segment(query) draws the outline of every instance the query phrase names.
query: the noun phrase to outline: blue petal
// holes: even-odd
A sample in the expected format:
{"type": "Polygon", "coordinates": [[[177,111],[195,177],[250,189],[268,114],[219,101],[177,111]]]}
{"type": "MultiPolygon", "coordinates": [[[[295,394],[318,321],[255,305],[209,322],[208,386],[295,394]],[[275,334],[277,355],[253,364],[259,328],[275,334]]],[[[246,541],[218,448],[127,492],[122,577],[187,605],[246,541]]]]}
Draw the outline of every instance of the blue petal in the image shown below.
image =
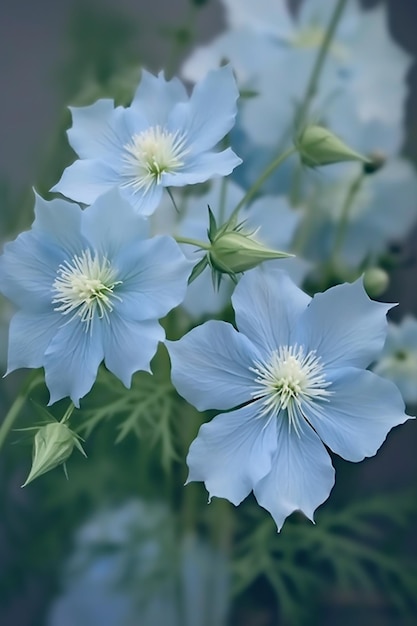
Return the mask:
{"type": "Polygon", "coordinates": [[[258,0],[256,3],[251,0],[224,0],[224,4],[227,12],[228,23],[233,29],[237,29],[248,26],[252,29],[263,34],[273,35],[279,38],[287,39],[293,36],[294,29],[293,20],[290,12],[284,2],[271,2],[271,0],[258,0]]]}
{"type": "Polygon", "coordinates": [[[122,183],[119,188],[121,194],[132,206],[137,214],[143,217],[147,217],[153,213],[160,203],[163,192],[163,186],[160,184],[152,184],[146,191],[142,190],[135,191],[128,183],[122,183]]]}
{"type": "Polygon", "coordinates": [[[164,173],[162,176],[162,183],[164,187],[175,186],[182,186],[204,182],[213,177],[220,176],[226,176],[232,172],[242,161],[230,148],[220,152],[211,152],[185,157],[185,163],[181,171],[173,173],[164,173]]]}
{"type": "Polygon", "coordinates": [[[19,235],[16,240],[5,245],[4,254],[0,260],[1,290],[9,299],[23,309],[34,311],[50,311],[52,307],[52,298],[51,291],[58,267],[65,260],[80,252],[86,244],[79,232],[82,211],[77,205],[58,199],[48,202],[36,195],[35,214],[35,220],[31,231],[25,232],[19,235]]]}
{"type": "Polygon", "coordinates": [[[52,285],[56,277],[56,272],[60,263],[65,259],[59,254],[52,244],[49,250],[45,243],[45,238],[39,237],[32,231],[21,234],[16,240],[5,245],[3,255],[0,259],[0,291],[16,305],[21,308],[34,312],[38,311],[49,312],[52,308],[52,285]]]}
{"type": "Polygon", "coordinates": [[[120,149],[120,145],[126,142],[114,132],[114,121],[116,117],[113,100],[109,99],[101,99],[90,106],[82,107],[70,107],[73,123],[72,127],[67,131],[69,142],[72,147],[81,159],[93,159],[98,157],[102,157],[108,153],[113,154],[115,149],[120,149]]]}
{"type": "Polygon", "coordinates": [[[372,301],[367,295],[360,279],[351,284],[346,283],[332,288],[323,293],[316,294],[305,312],[298,321],[298,328],[296,332],[296,339],[300,344],[304,344],[307,350],[315,350],[327,366],[338,367],[342,366],[367,367],[378,355],[384,346],[387,330],[386,312],[395,305],[372,301]]]}
{"type": "Polygon", "coordinates": [[[163,329],[158,322],[151,320],[141,322],[126,320],[113,311],[109,323],[103,324],[103,332],[105,364],[108,369],[123,382],[126,387],[130,388],[132,375],[139,370],[150,371],[150,362],[156,352],[158,343],[164,340],[165,334],[163,329]]]}
{"type": "Polygon", "coordinates": [[[132,101],[131,108],[139,110],[147,119],[150,126],[165,126],[169,114],[173,107],[179,102],[188,101],[187,93],[182,83],[176,78],[166,82],[162,71],[157,78],[145,70],[142,70],[141,80],[132,101]]]}
{"type": "Polygon", "coordinates": [[[188,103],[179,104],[172,112],[169,118],[168,128],[173,132],[178,131],[187,138],[187,144],[192,145],[193,155],[211,149],[227,134],[234,124],[237,111],[236,103],[239,94],[231,66],[229,65],[208,73],[205,79],[195,85],[193,92],[188,103]]]}
{"type": "Polygon", "coordinates": [[[46,201],[36,194],[35,199],[35,218],[32,229],[38,233],[42,233],[45,238],[45,245],[49,251],[52,246],[59,248],[70,257],[79,252],[80,246],[84,243],[80,239],[80,227],[82,212],[79,206],[71,202],[58,198],[51,201],[46,201]]]}
{"type": "Polygon", "coordinates": [[[291,332],[295,322],[305,310],[311,299],[292,282],[286,274],[275,267],[260,266],[254,270],[245,273],[236,288],[232,297],[232,302],[235,312],[236,324],[240,331],[250,338],[263,352],[276,350],[280,345],[289,345],[291,337],[291,332]]]}
{"type": "Polygon", "coordinates": [[[90,330],[86,331],[86,326],[78,318],[64,324],[57,332],[46,350],[44,363],[45,371],[45,380],[50,392],[49,405],[69,395],[75,406],[79,407],[79,400],[89,392],[96,378],[98,367],[104,357],[101,324],[94,322],[90,330]]]}
{"type": "Polygon", "coordinates": [[[177,342],[168,341],[167,345],[172,365],[172,380],[179,393],[189,402],[201,411],[208,409],[230,409],[251,400],[254,381],[254,375],[251,371],[255,361],[259,359],[259,355],[252,343],[243,335],[235,330],[230,324],[219,321],[210,321],[192,330],[177,342]]]}
{"type": "MultiPolygon", "coordinates": [[[[232,281],[225,279],[221,283],[218,289],[214,287],[210,269],[206,268],[198,278],[189,285],[182,306],[190,316],[197,318],[203,315],[208,315],[219,314],[226,306],[230,302],[230,298],[232,290],[232,281]]],[[[197,255],[194,259],[195,264],[198,259],[197,255]]]]}
{"type": "Polygon", "coordinates": [[[400,392],[394,384],[370,372],[349,367],[329,372],[327,378],[333,382],[327,389],[333,394],[328,397],[328,402],[314,405],[304,409],[307,418],[325,444],[346,460],[357,462],[375,454],[384,441],[391,428],[406,421],[410,417],[404,413],[404,404],[400,392]]]}
{"type": "Polygon", "coordinates": [[[196,439],[192,442],[187,458],[187,463],[190,470],[187,482],[194,481],[204,481],[210,497],[214,496],[226,498],[235,505],[239,504],[271,469],[271,458],[277,445],[275,420],[266,421],[257,417],[259,403],[255,402],[238,410],[219,415],[210,422],[202,425],[196,439]]]}
{"type": "Polygon", "coordinates": [[[78,160],[65,169],[60,180],[55,186],[51,188],[51,191],[60,193],[67,197],[79,202],[87,204],[92,204],[99,196],[120,183],[120,177],[113,167],[103,161],[86,159],[84,160],[78,160]]]}
{"type": "Polygon", "coordinates": [[[82,215],[81,231],[95,250],[100,252],[110,260],[121,250],[134,242],[136,246],[141,244],[139,242],[147,237],[149,229],[149,222],[137,215],[129,203],[120,195],[119,191],[115,188],[100,196],[82,215]]]}
{"type": "Polygon", "coordinates": [[[272,462],[272,469],[254,488],[254,493],[259,504],[270,512],[280,530],[286,518],[295,510],[301,510],[312,522],[315,509],[327,499],[334,483],[334,472],[329,455],[322,443],[311,427],[304,421],[299,424],[300,431],[299,436],[293,429],[289,429],[287,421],[280,418],[278,422],[277,444],[276,449],[272,462]]]}
{"type": "Polygon", "coordinates": [[[256,229],[256,238],[267,246],[280,250],[288,250],[296,229],[300,221],[300,213],[295,211],[290,207],[288,199],[284,196],[263,196],[251,204],[249,208],[241,212],[241,218],[246,220],[244,225],[251,229],[256,229]]]}
{"type": "Polygon", "coordinates": [[[36,314],[20,311],[13,316],[10,324],[9,333],[8,366],[6,374],[20,368],[38,368],[44,366],[44,354],[51,340],[62,324],[62,316],[56,312],[36,314]]]}
{"type": "Polygon", "coordinates": [[[131,244],[114,257],[112,264],[118,268],[119,275],[123,283],[118,291],[122,301],[117,303],[117,309],[125,318],[138,320],[153,319],[165,316],[170,310],[182,302],[185,296],[188,278],[192,268],[192,263],[185,258],[178,245],[170,236],[159,236],[148,240],[131,244]]]}

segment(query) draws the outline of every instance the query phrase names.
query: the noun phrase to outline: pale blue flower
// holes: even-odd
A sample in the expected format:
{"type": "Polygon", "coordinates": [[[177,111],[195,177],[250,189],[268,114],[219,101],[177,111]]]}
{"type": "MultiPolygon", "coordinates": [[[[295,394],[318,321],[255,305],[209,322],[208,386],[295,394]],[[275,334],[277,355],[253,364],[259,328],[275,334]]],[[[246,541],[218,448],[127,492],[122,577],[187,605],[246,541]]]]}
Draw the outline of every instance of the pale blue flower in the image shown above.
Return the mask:
{"type": "Polygon", "coordinates": [[[35,207],[35,220],[31,230],[23,233],[13,242],[7,244],[0,262],[0,290],[20,309],[11,320],[9,335],[8,372],[21,368],[43,368],[52,403],[68,395],[78,407],[79,400],[91,389],[101,362],[129,388],[133,372],[140,370],[150,371],[150,362],[156,351],[158,342],[164,340],[164,331],[157,321],[183,300],[191,267],[174,240],[169,237],[146,238],[147,223],[135,214],[130,205],[113,189],[84,211],[76,204],[59,199],[48,202],[37,196],[35,207]]]}
{"type": "Polygon", "coordinates": [[[238,331],[230,323],[210,321],[194,329],[177,342],[167,342],[172,364],[172,380],[180,394],[199,410],[214,409],[226,411],[202,426],[188,453],[189,481],[204,481],[210,496],[225,497],[237,506],[252,490],[259,503],[271,513],[279,529],[288,515],[295,510],[301,510],[311,520],[315,509],[328,497],[334,482],[334,471],[325,445],[347,460],[356,462],[375,454],[391,428],[407,420],[401,395],[395,385],[365,369],[382,350],[386,333],[386,313],[391,305],[370,301],[360,281],[337,286],[311,298],[294,285],[285,273],[270,269],[266,264],[243,275],[232,297],[238,331]]]}
{"type": "Polygon", "coordinates": [[[376,373],[393,381],[399,388],[406,403],[417,404],[417,319],[411,316],[407,316],[398,324],[390,323],[388,329],[388,336],[382,353],[380,357],[374,365],[373,369],[376,373]]]}
{"type": "Polygon", "coordinates": [[[157,78],[143,69],[139,86],[129,107],[114,107],[113,100],[103,99],[88,107],[72,108],[73,126],[68,132],[69,142],[80,158],[65,170],[61,179],[52,189],[74,200],[90,204],[110,188],[118,187],[122,196],[142,215],[150,215],[159,204],[164,188],[200,183],[217,176],[228,175],[241,161],[230,148],[220,151],[213,151],[234,124],[238,94],[231,67],[223,67],[210,73],[196,85],[191,96],[187,95],[184,85],[176,78],[166,81],[162,72],[157,78]]]}

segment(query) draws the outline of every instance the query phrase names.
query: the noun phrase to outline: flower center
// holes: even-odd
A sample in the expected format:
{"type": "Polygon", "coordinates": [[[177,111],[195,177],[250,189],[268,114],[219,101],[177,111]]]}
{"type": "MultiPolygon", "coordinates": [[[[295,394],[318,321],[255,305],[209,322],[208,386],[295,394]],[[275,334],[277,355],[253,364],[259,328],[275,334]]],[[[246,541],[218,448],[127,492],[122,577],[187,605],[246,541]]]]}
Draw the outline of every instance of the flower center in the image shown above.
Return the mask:
{"type": "Polygon", "coordinates": [[[190,151],[185,146],[185,137],[178,132],[172,133],[158,126],[154,126],[132,137],[132,141],[124,146],[124,167],[123,176],[127,179],[123,186],[132,186],[135,191],[143,189],[147,191],[153,183],[160,184],[163,172],[173,173],[184,165],[183,157],[190,151]]]}
{"type": "Polygon", "coordinates": [[[292,346],[281,346],[272,352],[268,360],[264,362],[256,362],[251,370],[256,374],[255,382],[256,387],[252,394],[254,400],[262,399],[263,409],[260,416],[267,415],[271,418],[278,415],[281,411],[287,411],[289,426],[294,428],[295,432],[299,435],[300,430],[299,426],[300,420],[304,418],[304,407],[313,403],[318,400],[325,400],[332,393],[326,389],[331,383],[326,381],[321,362],[314,351],[305,354],[303,347],[296,345],[292,346]]]}
{"type": "Polygon", "coordinates": [[[121,301],[120,297],[114,294],[114,288],[123,282],[116,280],[116,272],[105,257],[100,258],[96,252],[93,256],[90,250],[85,250],[80,256],[75,255],[71,261],[67,261],[59,266],[56,278],[52,287],[54,294],[52,303],[57,305],[54,310],[58,311],[65,315],[72,314],[69,321],[78,316],[86,325],[85,330],[92,329],[92,323],[97,313],[99,319],[104,318],[108,321],[108,315],[113,309],[113,303],[115,299],[121,301]]]}

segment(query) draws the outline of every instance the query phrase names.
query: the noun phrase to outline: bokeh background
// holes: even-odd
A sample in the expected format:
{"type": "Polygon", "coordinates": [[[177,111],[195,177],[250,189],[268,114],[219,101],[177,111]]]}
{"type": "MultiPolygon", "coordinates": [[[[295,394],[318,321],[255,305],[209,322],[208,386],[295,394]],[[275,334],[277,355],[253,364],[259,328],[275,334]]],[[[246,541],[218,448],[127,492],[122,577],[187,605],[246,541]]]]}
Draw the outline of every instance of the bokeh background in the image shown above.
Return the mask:
{"type": "MultiPolygon", "coordinates": [[[[115,82],[121,94],[141,65],[153,71],[172,65],[173,40],[180,43],[177,64],[194,46],[208,41],[225,27],[223,8],[216,0],[205,1],[196,15],[194,37],[189,37],[187,29],[189,0],[67,0],[1,0],[0,5],[0,240],[6,240],[31,223],[32,187],[43,193],[58,179],[59,173],[72,156],[69,151],[51,165],[51,157],[70,123],[66,105],[89,101],[106,94],[115,82]]],[[[115,447],[111,435],[98,431],[86,463],[82,458],[70,467],[71,479],[68,484],[58,470],[24,491],[20,488],[30,464],[30,447],[16,435],[0,453],[0,626],[43,626],[52,601],[59,591],[62,565],[73,547],[73,532],[89,513],[106,501],[116,501],[152,490],[141,477],[141,461],[136,439],[128,440],[115,447]]],[[[408,488],[412,500],[417,481],[416,424],[409,423],[390,435],[390,445],[383,448],[376,458],[352,468],[347,480],[338,483],[332,496],[336,502],[343,500],[343,489],[354,486],[356,498],[371,492],[375,485],[383,486],[387,494],[408,488]]],[[[342,597],[332,594],[323,600],[320,614],[310,623],[331,624],[377,624],[381,626],[402,623],[381,598],[342,597]]],[[[388,299],[401,302],[393,317],[401,318],[404,310],[417,312],[416,232],[411,232],[404,246],[404,256],[410,262],[392,272],[388,299]]],[[[390,18],[392,36],[417,60],[417,4],[415,0],[368,0],[362,3],[368,7],[385,2],[390,18]]],[[[259,626],[277,624],[274,600],[267,585],[259,580],[248,593],[238,599],[233,612],[235,623],[259,626]]],[[[409,72],[410,95],[407,104],[407,141],[403,151],[417,163],[417,61],[409,72]]],[[[0,383],[0,416],[5,413],[22,381],[22,376],[18,372],[0,383]]],[[[402,548],[417,555],[415,538],[411,532],[405,537],[397,537],[399,555],[402,548]]],[[[4,364],[5,339],[2,335],[0,348],[4,364]]],[[[8,312],[3,306],[2,315],[7,318],[8,312]]]]}

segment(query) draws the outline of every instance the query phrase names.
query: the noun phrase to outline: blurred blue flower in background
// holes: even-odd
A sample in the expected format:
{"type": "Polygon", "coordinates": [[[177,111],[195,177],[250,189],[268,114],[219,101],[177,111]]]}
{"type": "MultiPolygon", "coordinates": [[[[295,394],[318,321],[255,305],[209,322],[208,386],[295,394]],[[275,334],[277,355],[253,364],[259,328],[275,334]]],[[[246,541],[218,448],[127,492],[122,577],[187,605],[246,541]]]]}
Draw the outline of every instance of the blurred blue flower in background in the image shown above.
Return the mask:
{"type": "Polygon", "coordinates": [[[185,535],[180,543],[176,538],[174,520],[166,506],[161,503],[150,503],[140,500],[131,500],[115,508],[96,513],[77,533],[74,552],[66,566],[63,592],[55,601],[50,612],[48,626],[153,626],[160,624],[166,626],[224,626],[229,605],[230,584],[228,564],[225,556],[194,535],[185,535]]]}
{"type": "Polygon", "coordinates": [[[140,370],[150,371],[150,362],[156,351],[158,342],[164,340],[164,332],[157,320],[165,315],[183,299],[191,266],[173,240],[168,237],[147,238],[147,224],[115,190],[107,193],[85,211],[75,204],[59,199],[48,202],[37,196],[35,208],[35,220],[31,230],[23,233],[13,242],[6,244],[0,263],[1,291],[20,309],[12,318],[9,335],[8,372],[21,368],[45,368],[45,379],[50,392],[50,404],[68,395],[78,407],[79,400],[91,389],[101,362],[129,388],[133,372],[140,370]]]}
{"type": "MultiPolygon", "coordinates": [[[[306,86],[329,21],[329,3],[322,0],[310,0],[303,2],[295,19],[290,13],[285,2],[266,2],[261,11],[256,3],[245,2],[243,7],[236,0],[224,0],[230,28],[209,44],[199,48],[185,61],[182,71],[184,77],[190,80],[199,80],[204,73],[225,60],[230,61],[235,71],[241,93],[239,112],[236,125],[230,134],[232,146],[243,159],[243,165],[233,173],[234,179],[245,188],[249,187],[267,165],[291,138],[294,133],[298,107],[305,95],[306,86]]],[[[387,156],[397,154],[403,143],[404,135],[404,110],[408,87],[405,79],[412,63],[412,57],[393,41],[389,32],[385,5],[364,11],[358,2],[352,1],[346,6],[320,76],[319,87],[314,97],[309,115],[310,120],[324,122],[334,132],[360,152],[383,151],[387,156]]],[[[266,193],[282,193],[289,192],[295,158],[285,164],[267,183],[266,193]]]]}
{"type": "Polygon", "coordinates": [[[379,375],[385,377],[393,381],[397,385],[401,392],[406,403],[417,404],[417,320],[411,316],[407,316],[398,324],[390,323],[388,329],[388,336],[382,353],[375,365],[374,363],[373,370],[379,375]]]}
{"type": "Polygon", "coordinates": [[[223,67],[208,74],[194,89],[190,98],[182,83],[176,78],[166,81],[162,72],[157,78],[143,69],[139,86],[129,107],[114,107],[113,100],[103,99],[88,107],[72,108],[73,126],[68,132],[69,142],[80,158],[65,170],[60,181],[51,189],[77,201],[90,204],[109,188],[118,187],[123,198],[129,201],[138,213],[146,216],[152,214],[160,202],[164,187],[176,187],[203,182],[213,177],[228,175],[241,161],[230,148],[217,152],[213,150],[233,126],[237,110],[236,103],[238,93],[231,67],[223,67]]]}
{"type": "Polygon", "coordinates": [[[271,513],[279,530],[288,514],[300,509],[311,520],[315,509],[328,497],[334,482],[334,470],[324,444],[345,459],[356,462],[375,454],[391,428],[407,420],[401,395],[395,385],[366,370],[382,349],[387,329],[386,314],[391,305],[370,301],[360,281],[334,287],[312,299],[293,284],[286,274],[266,265],[244,274],[232,297],[238,333],[230,324],[220,321],[209,321],[191,331],[177,342],[167,342],[172,364],[172,380],[179,393],[199,410],[216,409],[227,411],[202,426],[188,453],[189,481],[204,481],[210,496],[225,497],[237,506],[253,489],[257,502],[271,513]]]}
{"type": "Polygon", "coordinates": [[[337,262],[344,264],[348,268],[355,268],[365,261],[373,261],[384,252],[387,245],[399,241],[407,235],[417,220],[417,175],[413,165],[401,158],[396,158],[386,162],[380,170],[371,175],[362,175],[357,165],[330,166],[324,175],[317,174],[309,205],[305,211],[302,227],[308,235],[300,249],[306,258],[315,262],[326,262],[332,257],[337,241],[337,234],[343,227],[343,239],[337,252],[337,262]],[[357,190],[349,200],[349,194],[357,181],[357,190]],[[343,212],[345,224],[341,223],[343,212]]]}

